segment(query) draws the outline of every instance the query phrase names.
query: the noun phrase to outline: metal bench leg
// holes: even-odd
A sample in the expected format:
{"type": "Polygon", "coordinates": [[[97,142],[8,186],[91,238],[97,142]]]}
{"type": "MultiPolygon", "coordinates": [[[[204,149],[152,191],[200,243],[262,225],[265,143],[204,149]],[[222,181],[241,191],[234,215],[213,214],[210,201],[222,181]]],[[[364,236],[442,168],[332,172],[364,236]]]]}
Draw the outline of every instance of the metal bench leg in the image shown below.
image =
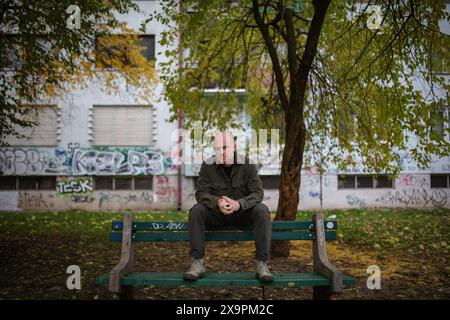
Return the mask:
{"type": "Polygon", "coordinates": [[[313,300],[329,300],[331,296],[332,292],[330,291],[330,287],[317,286],[313,288],[313,300]]]}
{"type": "Polygon", "coordinates": [[[132,239],[132,214],[125,214],[123,222],[122,242],[121,257],[119,263],[114,267],[110,274],[109,285],[109,290],[110,292],[118,294],[121,299],[134,299],[134,288],[131,286],[123,286],[121,283],[121,278],[127,274],[134,271],[135,259],[134,255],[134,251],[132,239]]]}
{"type": "Polygon", "coordinates": [[[134,300],[135,288],[134,286],[122,286],[121,289],[121,293],[120,291],[119,296],[120,300],[134,300]]]}
{"type": "Polygon", "coordinates": [[[327,287],[314,287],[314,299],[329,299],[332,293],[342,293],[342,272],[329,262],[325,245],[325,236],[323,214],[314,214],[313,219],[315,223],[315,238],[313,241],[313,268],[314,272],[322,275],[331,280],[331,286],[327,287]]]}

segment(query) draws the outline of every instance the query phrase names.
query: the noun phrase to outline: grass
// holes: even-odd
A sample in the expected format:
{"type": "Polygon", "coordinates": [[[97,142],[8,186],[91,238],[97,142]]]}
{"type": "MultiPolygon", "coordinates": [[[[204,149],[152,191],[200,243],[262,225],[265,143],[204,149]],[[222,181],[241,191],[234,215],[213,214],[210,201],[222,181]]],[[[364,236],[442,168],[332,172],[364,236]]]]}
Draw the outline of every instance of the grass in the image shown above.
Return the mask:
{"type": "MultiPolygon", "coordinates": [[[[108,233],[111,229],[111,220],[121,220],[125,212],[90,212],[74,210],[73,211],[55,212],[0,212],[0,229],[4,232],[26,232],[32,234],[48,233],[71,234],[79,234],[87,236],[92,236],[105,234],[105,238],[108,233]]],[[[150,212],[136,213],[133,214],[135,220],[146,221],[187,221],[187,212],[182,211],[166,212],[148,211],[150,212]]]]}
{"type": "MultiPolygon", "coordinates": [[[[421,210],[415,209],[351,209],[349,210],[332,210],[326,212],[325,218],[335,215],[338,222],[338,236],[339,242],[378,251],[399,251],[406,252],[410,254],[424,254],[429,255],[444,254],[448,254],[450,249],[450,210],[446,209],[421,210]]],[[[307,219],[312,216],[312,212],[300,212],[297,217],[297,220],[307,219]]]]}
{"type": "MultiPolygon", "coordinates": [[[[446,209],[420,210],[416,209],[352,209],[348,210],[331,210],[324,213],[326,219],[336,219],[338,223],[338,242],[369,249],[388,251],[396,250],[405,251],[411,254],[425,254],[429,255],[442,254],[448,254],[450,247],[450,210],[446,209]]],[[[93,236],[104,235],[105,241],[110,230],[112,220],[121,220],[125,212],[88,212],[75,210],[62,212],[0,212],[0,229],[2,233],[22,233],[31,235],[42,234],[76,235],[93,236]]],[[[187,221],[188,217],[187,211],[172,211],[166,212],[151,211],[147,212],[134,213],[134,221],[187,221]]],[[[297,215],[297,220],[311,220],[312,211],[300,211],[297,215]]]]}
{"type": "MultiPolygon", "coordinates": [[[[353,209],[325,211],[325,220],[337,218],[338,224],[338,241],[327,245],[327,250],[338,267],[359,279],[361,284],[355,289],[347,292],[342,298],[445,298],[450,295],[448,281],[450,274],[448,263],[450,236],[450,209],[421,210],[407,209],[353,209]],[[375,292],[365,289],[366,269],[369,264],[379,264],[383,268],[384,290],[375,292]],[[409,281],[411,276],[416,277],[414,282],[409,281]]],[[[95,286],[95,277],[108,272],[117,262],[121,244],[107,241],[112,220],[120,220],[125,212],[89,212],[73,210],[64,212],[0,212],[0,267],[0,299],[60,299],[95,299],[109,296],[104,289],[95,286]],[[79,265],[82,269],[83,290],[74,292],[66,288],[66,267],[72,264],[79,265]]],[[[147,243],[136,247],[139,266],[142,270],[179,271],[187,267],[188,243],[147,243]]],[[[209,263],[218,270],[225,271],[252,270],[253,244],[249,242],[229,244],[222,242],[215,242],[209,245],[209,263]]],[[[293,244],[290,259],[273,260],[273,269],[278,270],[296,270],[299,265],[308,270],[311,263],[311,244],[300,241],[293,244]]],[[[155,287],[140,290],[140,298],[199,298],[198,292],[188,289],[155,287]]],[[[242,299],[259,293],[252,289],[226,288],[225,293],[214,287],[201,292],[201,297],[242,299]]],[[[187,221],[188,212],[149,212],[134,213],[134,219],[141,221],[187,221]]],[[[305,299],[311,294],[301,288],[286,291],[282,288],[271,291],[270,298],[305,299]]],[[[311,220],[312,211],[300,211],[296,220],[311,220]]]]}

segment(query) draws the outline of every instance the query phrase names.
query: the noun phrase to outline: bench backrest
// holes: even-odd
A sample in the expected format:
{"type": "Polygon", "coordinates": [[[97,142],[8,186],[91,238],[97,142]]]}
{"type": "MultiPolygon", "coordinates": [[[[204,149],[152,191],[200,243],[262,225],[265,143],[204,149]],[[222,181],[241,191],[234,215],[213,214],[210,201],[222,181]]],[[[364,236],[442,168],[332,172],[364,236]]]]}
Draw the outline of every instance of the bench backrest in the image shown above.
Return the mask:
{"type": "MultiPolygon", "coordinates": [[[[132,221],[132,237],[133,241],[142,241],[146,242],[161,241],[189,241],[188,222],[144,222],[132,221]]],[[[310,221],[272,221],[272,240],[315,240],[314,222],[310,221]]],[[[205,239],[212,241],[221,241],[225,240],[242,241],[255,240],[252,224],[247,226],[231,226],[211,228],[206,231],[205,239]]],[[[112,221],[112,232],[110,233],[109,240],[117,242],[122,241],[123,221],[112,221]]],[[[337,221],[324,221],[325,240],[336,240],[337,221]]]]}

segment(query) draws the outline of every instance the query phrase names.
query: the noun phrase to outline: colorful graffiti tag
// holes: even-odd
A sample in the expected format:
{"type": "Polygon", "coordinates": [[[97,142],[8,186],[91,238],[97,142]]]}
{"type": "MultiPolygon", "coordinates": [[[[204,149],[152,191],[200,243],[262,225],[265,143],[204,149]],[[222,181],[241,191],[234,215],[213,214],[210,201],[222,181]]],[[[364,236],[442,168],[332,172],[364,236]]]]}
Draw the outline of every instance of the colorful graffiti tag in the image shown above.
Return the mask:
{"type": "Polygon", "coordinates": [[[143,148],[139,149],[112,149],[108,148],[100,149],[76,149],[66,150],[62,148],[51,149],[41,148],[10,148],[8,149],[0,149],[0,175],[161,175],[174,168],[171,159],[165,159],[162,152],[156,150],[143,148]]]}
{"type": "Polygon", "coordinates": [[[56,188],[56,196],[61,197],[65,199],[70,199],[74,202],[81,203],[91,202],[95,199],[93,183],[92,177],[59,177],[56,188]]]}
{"type": "Polygon", "coordinates": [[[77,149],[73,156],[72,170],[74,175],[83,175],[87,174],[104,175],[118,175],[122,174],[129,175],[158,175],[164,173],[163,155],[159,152],[155,151],[138,151],[134,150],[120,151],[107,151],[85,150],[77,149]]]}

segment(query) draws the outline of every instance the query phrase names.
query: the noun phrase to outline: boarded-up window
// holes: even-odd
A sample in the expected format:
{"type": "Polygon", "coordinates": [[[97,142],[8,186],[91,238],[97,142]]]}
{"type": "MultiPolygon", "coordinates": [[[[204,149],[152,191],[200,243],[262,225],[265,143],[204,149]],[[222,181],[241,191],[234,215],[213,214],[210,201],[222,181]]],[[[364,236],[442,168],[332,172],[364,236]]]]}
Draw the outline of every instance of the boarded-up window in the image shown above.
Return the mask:
{"type": "Polygon", "coordinates": [[[32,105],[34,106],[23,106],[30,109],[30,112],[22,119],[37,123],[37,125],[30,127],[21,127],[15,124],[14,128],[19,135],[23,135],[26,137],[21,139],[11,135],[5,139],[12,146],[57,146],[57,122],[58,118],[56,106],[32,105]]]}
{"type": "Polygon", "coordinates": [[[126,106],[94,106],[94,128],[93,132],[94,136],[94,140],[93,144],[97,146],[150,146],[152,143],[152,113],[153,111],[151,106],[134,105],[126,106]]]}

